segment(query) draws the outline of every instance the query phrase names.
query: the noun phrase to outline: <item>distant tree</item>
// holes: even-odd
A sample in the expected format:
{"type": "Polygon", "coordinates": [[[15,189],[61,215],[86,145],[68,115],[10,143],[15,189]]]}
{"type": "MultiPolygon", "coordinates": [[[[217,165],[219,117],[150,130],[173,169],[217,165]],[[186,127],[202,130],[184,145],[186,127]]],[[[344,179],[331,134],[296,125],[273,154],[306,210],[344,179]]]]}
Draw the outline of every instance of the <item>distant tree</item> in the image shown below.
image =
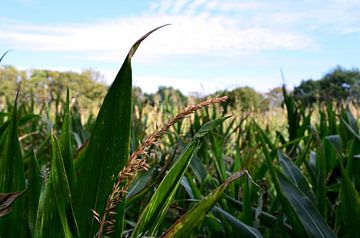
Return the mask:
{"type": "Polygon", "coordinates": [[[276,87],[272,89],[265,94],[265,99],[267,102],[268,108],[280,107],[283,101],[283,94],[282,87],[276,87]]]}
{"type": "Polygon", "coordinates": [[[333,102],[341,102],[347,100],[352,100],[356,102],[360,102],[360,71],[356,69],[347,70],[339,66],[333,70],[328,73],[323,77],[319,80],[311,80],[302,81],[300,85],[294,89],[294,96],[298,99],[302,101],[307,107],[318,101],[322,103],[333,102]]]}
{"type": "Polygon", "coordinates": [[[343,101],[348,99],[352,96],[358,97],[360,95],[351,95],[351,88],[357,84],[359,84],[360,78],[360,71],[356,69],[347,70],[339,66],[324,76],[320,81],[320,89],[321,89],[320,93],[321,101],[331,101],[329,100],[343,101]]]}
{"type": "Polygon", "coordinates": [[[247,86],[245,87],[241,87],[234,90],[232,92],[236,99],[236,103],[238,103],[240,107],[241,108],[245,110],[254,109],[259,109],[261,101],[264,99],[263,95],[254,90],[253,88],[247,86]]]}
{"type": "Polygon", "coordinates": [[[107,86],[100,81],[101,77],[100,73],[92,70],[85,70],[81,73],[72,72],[70,71],[64,72],[49,70],[44,70],[36,69],[25,71],[20,71],[12,66],[0,67],[0,110],[2,106],[4,98],[8,97],[11,102],[16,93],[17,88],[19,83],[21,85],[19,101],[32,99],[36,104],[41,106],[47,103],[55,102],[56,109],[64,100],[67,86],[69,87],[71,95],[84,110],[89,109],[95,111],[94,109],[99,107],[107,90],[107,86]]]}
{"type": "Polygon", "coordinates": [[[19,77],[19,72],[15,67],[11,66],[3,66],[5,67],[0,67],[0,97],[14,97],[16,93],[17,86],[17,82],[19,77]]]}
{"type": "Polygon", "coordinates": [[[225,90],[226,91],[219,91],[214,94],[218,96],[220,95],[221,96],[225,95],[229,97],[229,98],[226,103],[223,104],[224,110],[227,111],[227,107],[238,108],[245,111],[249,110],[253,110],[264,109],[263,106],[267,107],[264,103],[263,105],[264,100],[264,96],[263,95],[252,88],[247,86],[243,87],[239,87],[233,90],[229,91],[225,90]]]}
{"type": "Polygon", "coordinates": [[[186,104],[187,100],[187,96],[183,95],[181,91],[172,87],[160,86],[154,96],[157,100],[159,103],[163,103],[168,104],[168,103],[177,104],[186,104]]]}
{"type": "Polygon", "coordinates": [[[310,79],[305,81],[306,80],[301,81],[300,85],[294,89],[293,93],[296,98],[301,100],[305,105],[306,106],[310,106],[312,105],[319,100],[320,86],[320,85],[319,81],[315,81],[315,80],[310,79]]]}

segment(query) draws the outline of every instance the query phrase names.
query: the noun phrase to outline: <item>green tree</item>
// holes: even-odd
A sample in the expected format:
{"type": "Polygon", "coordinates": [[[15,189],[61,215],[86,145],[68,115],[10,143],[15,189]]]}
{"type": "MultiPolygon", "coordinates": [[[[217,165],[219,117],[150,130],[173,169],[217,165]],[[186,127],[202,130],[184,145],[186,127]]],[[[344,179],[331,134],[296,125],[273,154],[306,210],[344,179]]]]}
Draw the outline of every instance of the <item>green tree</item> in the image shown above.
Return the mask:
{"type": "Polygon", "coordinates": [[[358,69],[354,69],[348,70],[338,66],[332,70],[319,80],[314,80],[310,79],[305,81],[302,81],[300,85],[294,89],[294,96],[298,99],[302,101],[307,107],[318,101],[322,103],[335,102],[339,103],[348,100],[352,100],[358,103],[360,95],[360,72],[358,69]]]}
{"type": "Polygon", "coordinates": [[[319,100],[320,86],[320,85],[319,81],[318,81],[310,79],[309,80],[305,80],[301,81],[300,85],[294,89],[293,93],[296,98],[301,100],[305,105],[306,106],[310,106],[312,105],[319,100]]]}

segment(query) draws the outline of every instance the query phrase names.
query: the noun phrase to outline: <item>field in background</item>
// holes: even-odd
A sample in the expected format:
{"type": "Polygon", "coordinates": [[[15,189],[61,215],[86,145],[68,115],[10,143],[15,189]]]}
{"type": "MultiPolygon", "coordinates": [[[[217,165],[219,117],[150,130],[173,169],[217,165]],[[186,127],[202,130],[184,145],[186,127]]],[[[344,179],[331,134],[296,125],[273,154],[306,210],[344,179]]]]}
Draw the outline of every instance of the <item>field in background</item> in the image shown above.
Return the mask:
{"type": "Polygon", "coordinates": [[[147,95],[131,85],[131,56],[145,36],[133,46],[112,86],[108,88],[98,83],[89,83],[91,71],[78,74],[36,71],[30,79],[17,77],[15,83],[9,79],[1,96],[0,133],[0,237],[140,237],[144,236],[183,237],[360,237],[360,155],[359,106],[356,100],[336,99],[324,101],[298,97],[284,88],[274,89],[272,99],[258,96],[246,88],[235,92],[219,92],[206,98],[184,97],[179,91],[169,88],[161,88],[157,94],[147,95]]]}

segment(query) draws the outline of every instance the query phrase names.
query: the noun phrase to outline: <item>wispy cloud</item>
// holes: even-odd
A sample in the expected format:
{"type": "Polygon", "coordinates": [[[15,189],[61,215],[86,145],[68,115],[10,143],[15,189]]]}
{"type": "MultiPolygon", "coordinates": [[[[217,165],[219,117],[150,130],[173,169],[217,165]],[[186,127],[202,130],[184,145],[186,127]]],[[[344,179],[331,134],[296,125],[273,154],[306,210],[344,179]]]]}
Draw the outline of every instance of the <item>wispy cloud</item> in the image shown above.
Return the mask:
{"type": "Polygon", "coordinates": [[[0,23],[0,29],[2,33],[0,37],[0,42],[11,42],[11,48],[33,51],[62,52],[81,52],[87,59],[102,60],[118,60],[120,52],[128,49],[134,40],[153,27],[166,23],[173,23],[173,26],[159,32],[156,37],[150,38],[142,49],[143,59],[160,56],[191,55],[225,55],[229,53],[236,55],[242,55],[251,53],[255,51],[284,49],[289,50],[297,50],[316,46],[314,40],[308,35],[294,29],[276,26],[277,22],[285,17],[283,12],[277,13],[276,17],[266,14],[272,19],[260,19],[251,15],[251,11],[260,11],[265,7],[263,3],[229,1],[225,3],[219,0],[204,1],[200,0],[165,0],[158,3],[153,3],[149,12],[140,16],[106,20],[93,24],[53,25],[38,25],[13,23],[9,26],[6,22],[0,23]],[[269,21],[274,21],[273,25],[260,23],[269,21]],[[229,14],[230,11],[238,14],[229,14]]]}
{"type": "Polygon", "coordinates": [[[201,84],[205,85],[208,92],[234,85],[250,85],[259,90],[265,90],[272,87],[270,77],[277,78],[277,74],[270,76],[268,72],[256,77],[250,76],[242,83],[238,62],[249,62],[250,66],[264,62],[263,67],[276,68],[288,65],[291,58],[298,56],[300,64],[293,64],[288,67],[299,68],[299,73],[293,79],[303,77],[304,67],[321,61],[322,65],[342,64],[341,58],[349,60],[348,55],[337,57],[340,51],[327,53],[334,55],[334,57],[321,58],[323,48],[331,51],[333,42],[327,43],[333,37],[341,43],[341,37],[354,39],[352,34],[360,34],[360,0],[330,0],[325,3],[320,0],[285,1],[281,0],[226,0],[153,0],[142,13],[136,12],[131,16],[110,19],[95,19],[90,23],[54,24],[50,22],[46,24],[36,24],[20,22],[13,19],[0,18],[0,47],[41,54],[46,60],[51,53],[63,67],[83,67],[83,60],[92,60],[88,64],[102,71],[109,83],[115,76],[116,70],[110,70],[109,64],[119,65],[132,44],[144,33],[157,26],[167,23],[174,24],[157,32],[146,40],[141,47],[141,53],[133,59],[148,73],[146,77],[139,75],[134,78],[135,84],[140,85],[147,91],[155,91],[158,85],[170,85],[180,88],[185,92],[194,91],[202,91],[201,84]],[[180,62],[179,58],[192,59],[185,63],[187,69],[176,68],[180,71],[189,71],[191,73],[175,74],[179,79],[171,75],[171,69],[163,68],[161,72],[154,72],[148,63],[159,63],[158,59],[180,62]],[[192,62],[203,63],[206,70],[196,75],[200,78],[192,78],[192,83],[184,83],[184,79],[195,77],[192,73],[194,69],[192,62]],[[210,72],[213,67],[221,68],[221,73],[216,76],[210,72]],[[70,62],[67,66],[63,61],[70,62]],[[227,70],[220,67],[227,66],[227,70]]]}

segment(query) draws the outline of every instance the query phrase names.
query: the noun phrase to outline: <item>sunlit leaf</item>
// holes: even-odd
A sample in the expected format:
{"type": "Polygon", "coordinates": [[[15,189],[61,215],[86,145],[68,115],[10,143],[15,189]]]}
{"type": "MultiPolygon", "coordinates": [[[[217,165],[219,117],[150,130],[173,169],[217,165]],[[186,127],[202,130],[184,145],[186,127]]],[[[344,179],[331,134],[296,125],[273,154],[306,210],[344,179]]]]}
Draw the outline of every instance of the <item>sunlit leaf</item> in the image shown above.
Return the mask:
{"type": "MultiPolygon", "coordinates": [[[[17,93],[10,121],[6,127],[0,138],[0,193],[8,193],[21,191],[25,190],[25,175],[22,155],[17,133],[17,103],[18,93],[17,93]]],[[[22,198],[17,199],[13,206],[12,211],[10,214],[4,217],[0,218],[0,237],[23,237],[24,233],[24,224],[26,224],[26,216],[24,212],[25,206],[25,200],[23,196],[22,198]]]]}
{"type": "Polygon", "coordinates": [[[132,235],[132,237],[136,237],[140,235],[148,235],[152,236],[156,234],[159,227],[167,211],[170,206],[178,187],[179,187],[182,178],[185,173],[198,146],[200,142],[200,139],[216,126],[223,122],[227,117],[214,120],[209,122],[203,125],[198,132],[191,141],[184,149],[178,160],[176,162],[162,181],[149,202],[143,211],[139,219],[132,235]]]}
{"type": "MultiPolygon", "coordinates": [[[[191,234],[194,228],[198,226],[202,221],[207,213],[213,206],[217,201],[230,183],[246,173],[243,170],[231,176],[222,184],[214,190],[208,195],[204,198],[190,210],[177,220],[162,236],[163,238],[168,237],[173,237],[171,238],[180,237],[191,237],[191,234]]],[[[255,233],[252,234],[260,235],[252,237],[261,237],[260,233],[256,232],[254,228],[254,230],[250,230],[255,233]]],[[[242,227],[244,228],[245,226],[248,228],[246,225],[242,227]]]]}
{"type": "MultiPolygon", "coordinates": [[[[78,171],[78,175],[76,189],[74,196],[74,207],[80,231],[82,237],[89,237],[96,233],[96,222],[91,211],[92,209],[101,214],[103,213],[107,198],[111,191],[114,182],[118,173],[126,165],[129,155],[130,137],[132,98],[132,78],[131,59],[142,41],[152,33],[162,27],[158,27],[141,37],[131,48],[105,98],[101,107],[86,150],[83,161],[78,171]]],[[[122,222],[118,221],[120,224],[117,228],[121,230],[122,222]]],[[[117,214],[121,217],[123,215],[117,214]]]]}

